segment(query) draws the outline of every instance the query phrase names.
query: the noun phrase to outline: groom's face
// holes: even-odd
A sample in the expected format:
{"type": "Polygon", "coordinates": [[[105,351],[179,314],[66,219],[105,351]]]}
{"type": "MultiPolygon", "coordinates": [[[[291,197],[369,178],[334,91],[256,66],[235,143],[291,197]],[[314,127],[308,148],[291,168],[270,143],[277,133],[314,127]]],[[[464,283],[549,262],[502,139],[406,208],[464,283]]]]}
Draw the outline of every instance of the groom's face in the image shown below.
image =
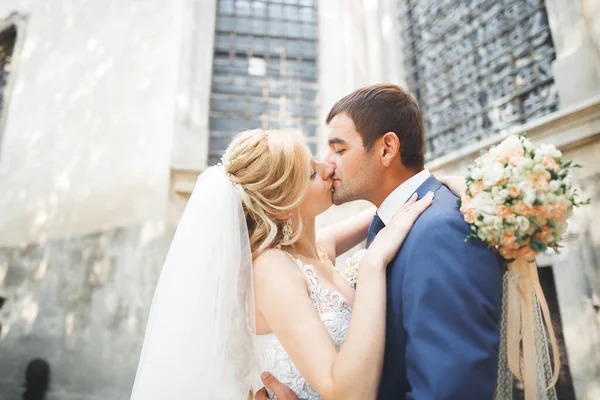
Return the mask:
{"type": "Polygon", "coordinates": [[[362,199],[369,200],[371,188],[377,184],[374,152],[366,152],[361,135],[357,132],[353,121],[348,115],[343,113],[335,116],[328,125],[328,143],[329,149],[325,161],[335,165],[335,170],[333,177],[333,203],[337,205],[350,201],[362,199]]]}

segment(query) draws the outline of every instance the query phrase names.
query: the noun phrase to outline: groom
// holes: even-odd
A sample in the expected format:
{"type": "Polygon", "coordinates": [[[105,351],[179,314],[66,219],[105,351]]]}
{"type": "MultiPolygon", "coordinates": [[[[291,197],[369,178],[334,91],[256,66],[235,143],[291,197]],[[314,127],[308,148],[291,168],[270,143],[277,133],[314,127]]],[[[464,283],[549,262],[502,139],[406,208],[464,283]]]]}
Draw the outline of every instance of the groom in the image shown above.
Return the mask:
{"type": "MultiPolygon", "coordinates": [[[[419,107],[412,96],[397,86],[389,84],[380,84],[362,88],[344,97],[333,106],[327,118],[329,151],[325,161],[335,164],[333,203],[337,205],[360,199],[367,200],[379,207],[369,229],[367,246],[415,191],[421,199],[428,191],[436,192],[433,204],[418,218],[399,252],[387,268],[387,318],[384,364],[378,398],[430,400],[471,399],[484,400],[493,398],[497,375],[501,303],[501,270],[494,253],[478,240],[464,241],[470,232],[456,204],[457,197],[424,168],[424,129],[419,107]]],[[[276,393],[280,389],[272,377],[267,377],[266,385],[273,385],[276,393]]],[[[296,398],[282,393],[278,397],[283,400],[296,398]]]]}

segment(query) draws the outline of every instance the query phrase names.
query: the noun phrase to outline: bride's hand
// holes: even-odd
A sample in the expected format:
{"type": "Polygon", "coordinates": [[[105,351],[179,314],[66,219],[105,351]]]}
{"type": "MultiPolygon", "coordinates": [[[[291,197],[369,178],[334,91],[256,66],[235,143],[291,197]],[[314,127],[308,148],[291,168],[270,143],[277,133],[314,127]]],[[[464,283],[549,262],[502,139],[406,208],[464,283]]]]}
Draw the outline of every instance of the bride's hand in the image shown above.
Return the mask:
{"type": "Polygon", "coordinates": [[[450,189],[456,196],[460,197],[464,196],[467,188],[466,179],[464,176],[446,176],[441,178],[440,176],[439,181],[450,189]]]}
{"type": "Polygon", "coordinates": [[[389,224],[382,229],[377,235],[367,250],[365,257],[374,257],[378,259],[386,266],[396,255],[414,223],[424,210],[430,206],[433,200],[434,196],[433,192],[430,192],[421,199],[417,201],[417,194],[415,193],[406,204],[402,206],[392,219],[389,224]]]}

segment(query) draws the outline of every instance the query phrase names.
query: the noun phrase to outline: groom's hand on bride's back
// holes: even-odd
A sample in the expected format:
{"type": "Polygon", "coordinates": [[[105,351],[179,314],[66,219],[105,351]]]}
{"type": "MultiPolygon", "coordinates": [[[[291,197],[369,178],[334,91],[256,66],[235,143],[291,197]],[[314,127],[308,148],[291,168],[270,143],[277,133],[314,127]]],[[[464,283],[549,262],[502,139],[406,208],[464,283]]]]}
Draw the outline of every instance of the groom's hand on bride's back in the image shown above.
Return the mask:
{"type": "MultiPolygon", "coordinates": [[[[264,373],[261,375],[261,379],[264,385],[270,390],[275,393],[277,399],[284,400],[298,400],[298,398],[291,389],[284,385],[280,382],[272,375],[268,373],[264,373]]],[[[268,400],[266,389],[263,388],[257,392],[255,396],[255,400],[268,400]]]]}

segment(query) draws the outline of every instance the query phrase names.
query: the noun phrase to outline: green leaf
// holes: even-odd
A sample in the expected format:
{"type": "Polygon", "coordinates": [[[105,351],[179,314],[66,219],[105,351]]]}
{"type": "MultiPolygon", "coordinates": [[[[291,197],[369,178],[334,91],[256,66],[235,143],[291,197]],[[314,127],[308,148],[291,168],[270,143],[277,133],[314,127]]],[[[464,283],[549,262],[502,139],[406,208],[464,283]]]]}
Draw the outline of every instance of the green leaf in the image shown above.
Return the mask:
{"type": "Polygon", "coordinates": [[[531,243],[531,247],[534,251],[538,252],[542,252],[546,250],[547,250],[547,245],[539,239],[537,238],[532,238],[531,243]]]}
{"type": "Polygon", "coordinates": [[[479,221],[483,221],[484,217],[482,214],[479,214],[478,213],[477,218],[479,221]]]}
{"type": "Polygon", "coordinates": [[[538,198],[536,198],[533,204],[534,205],[541,205],[544,203],[538,198]]]}
{"type": "Polygon", "coordinates": [[[524,240],[521,238],[517,236],[516,238],[516,242],[520,245],[523,245],[524,244],[524,240]]]}
{"type": "Polygon", "coordinates": [[[554,229],[556,228],[556,224],[555,223],[553,220],[549,219],[547,222],[547,226],[549,226],[549,227],[554,229]]]}
{"type": "Polygon", "coordinates": [[[457,206],[460,208],[462,206],[462,202],[461,198],[458,198],[456,202],[457,206]]]}
{"type": "Polygon", "coordinates": [[[529,217],[528,218],[529,222],[532,223],[536,222],[536,218],[535,216],[531,216],[529,217]]]}

